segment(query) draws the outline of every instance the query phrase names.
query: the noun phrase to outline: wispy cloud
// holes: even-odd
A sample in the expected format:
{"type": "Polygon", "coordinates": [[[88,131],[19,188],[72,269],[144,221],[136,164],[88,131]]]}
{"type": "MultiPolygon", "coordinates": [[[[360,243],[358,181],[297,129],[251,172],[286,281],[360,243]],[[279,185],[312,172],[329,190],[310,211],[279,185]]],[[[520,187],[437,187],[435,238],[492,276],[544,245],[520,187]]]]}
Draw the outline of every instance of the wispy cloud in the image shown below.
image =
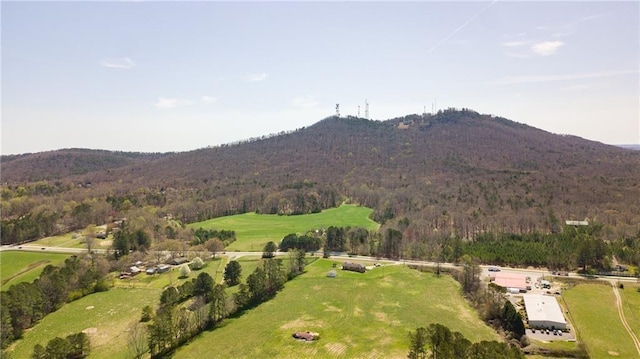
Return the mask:
{"type": "Polygon", "coordinates": [[[291,102],[292,107],[305,108],[312,108],[318,105],[318,101],[312,96],[301,96],[303,97],[298,97],[294,98],[291,102]]]}
{"type": "Polygon", "coordinates": [[[248,74],[243,77],[244,81],[249,82],[258,82],[263,81],[267,78],[268,74],[264,72],[262,73],[252,74],[248,74]]]}
{"type": "Polygon", "coordinates": [[[517,47],[529,44],[530,42],[531,41],[524,40],[521,40],[517,41],[511,41],[503,42],[501,45],[504,47],[517,47]]]}
{"type": "Polygon", "coordinates": [[[202,96],[201,99],[202,102],[207,103],[215,103],[218,99],[217,97],[207,96],[202,96]]]}
{"type": "Polygon", "coordinates": [[[194,101],[186,99],[176,98],[159,97],[154,104],[154,106],[160,109],[170,109],[187,106],[194,104],[194,101]]]}
{"type": "Polygon", "coordinates": [[[542,56],[549,56],[555,54],[559,48],[563,46],[565,43],[561,41],[545,41],[534,44],[530,49],[536,54],[542,56]]]}
{"type": "Polygon", "coordinates": [[[592,87],[591,85],[583,84],[573,84],[575,85],[570,85],[562,88],[562,90],[569,91],[583,91],[591,88],[592,87]]]}
{"type": "Polygon", "coordinates": [[[437,48],[448,40],[471,23],[485,11],[490,7],[495,4],[498,0],[493,0],[492,2],[483,8],[477,13],[475,14],[452,32],[442,39],[426,52],[429,54],[431,53],[437,48]]]}
{"type": "Polygon", "coordinates": [[[123,57],[125,58],[117,58],[105,59],[101,61],[101,65],[108,68],[130,69],[134,67],[135,67],[135,63],[128,57],[123,57]]]}
{"type": "Polygon", "coordinates": [[[536,75],[514,76],[503,78],[492,82],[493,84],[508,85],[516,84],[535,83],[562,81],[588,79],[601,78],[634,74],[638,74],[638,70],[614,70],[612,71],[604,71],[585,73],[566,74],[544,75],[536,75]]]}

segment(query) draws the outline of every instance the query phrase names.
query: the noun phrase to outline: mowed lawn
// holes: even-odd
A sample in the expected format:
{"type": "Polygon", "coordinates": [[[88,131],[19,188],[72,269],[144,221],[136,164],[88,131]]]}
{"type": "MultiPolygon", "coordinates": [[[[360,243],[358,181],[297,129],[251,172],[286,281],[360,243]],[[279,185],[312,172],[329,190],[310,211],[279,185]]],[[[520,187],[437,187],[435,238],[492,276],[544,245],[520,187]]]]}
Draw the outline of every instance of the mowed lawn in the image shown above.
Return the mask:
{"type": "Polygon", "coordinates": [[[90,358],[118,359],[132,358],[127,352],[128,328],[140,319],[142,308],[147,305],[154,306],[158,304],[161,290],[156,288],[136,289],[114,288],[106,292],[96,293],[67,304],[57,311],[48,315],[33,328],[25,332],[24,339],[18,341],[10,347],[14,358],[30,358],[34,345],[39,344],[46,346],[47,342],[57,336],[62,337],[85,330],[88,334],[91,342],[92,350],[90,358]]]}
{"type": "Polygon", "coordinates": [[[425,327],[432,323],[442,323],[455,331],[459,331],[472,341],[489,340],[500,340],[497,334],[480,320],[476,312],[470,308],[461,295],[458,283],[448,276],[437,277],[433,274],[423,273],[398,265],[386,265],[365,273],[346,272],[338,269],[338,278],[327,278],[326,274],[335,262],[339,268],[340,263],[325,259],[319,259],[307,267],[307,273],[287,283],[284,289],[273,299],[245,313],[239,317],[225,320],[220,328],[203,333],[196,339],[178,350],[174,358],[373,358],[406,358],[409,346],[408,333],[421,326],[425,327]],[[314,342],[300,342],[292,338],[293,332],[306,330],[320,333],[321,339],[314,342]]]}
{"type": "Polygon", "coordinates": [[[285,216],[251,213],[222,217],[190,224],[187,227],[195,229],[199,228],[235,231],[237,240],[225,249],[240,251],[261,251],[266,243],[270,241],[278,243],[289,233],[306,233],[307,231],[331,226],[342,227],[362,227],[372,230],[377,230],[380,225],[368,217],[374,211],[370,208],[351,205],[343,205],[339,207],[325,210],[320,213],[290,216],[285,216]]]}
{"type": "Polygon", "coordinates": [[[8,290],[10,286],[22,282],[31,282],[37,278],[45,267],[49,264],[59,266],[63,264],[65,260],[71,256],[68,254],[31,252],[21,251],[2,251],[0,254],[0,277],[2,281],[1,290],[8,290]]]}
{"type": "MultiPolygon", "coordinates": [[[[570,311],[570,318],[573,322],[580,338],[586,346],[591,358],[607,358],[611,357],[628,358],[637,358],[638,354],[630,337],[621,323],[616,306],[616,301],[611,286],[599,284],[579,284],[563,293],[563,297],[570,311]]],[[[625,293],[628,298],[633,293],[625,293]]]]}
{"type": "MultiPolygon", "coordinates": [[[[74,248],[86,248],[86,245],[82,239],[82,236],[74,232],[64,234],[40,239],[36,241],[25,244],[22,246],[29,247],[51,247],[74,248]]],[[[112,242],[111,239],[111,234],[105,239],[94,238],[92,245],[94,249],[106,249],[110,247],[112,242]]]]}

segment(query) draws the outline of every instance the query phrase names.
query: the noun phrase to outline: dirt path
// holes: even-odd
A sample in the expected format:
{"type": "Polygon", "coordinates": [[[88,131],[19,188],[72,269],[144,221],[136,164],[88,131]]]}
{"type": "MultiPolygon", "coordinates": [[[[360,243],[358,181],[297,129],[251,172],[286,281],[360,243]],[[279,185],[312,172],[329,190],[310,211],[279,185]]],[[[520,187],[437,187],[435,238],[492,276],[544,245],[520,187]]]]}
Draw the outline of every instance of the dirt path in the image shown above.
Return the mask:
{"type": "Polygon", "coordinates": [[[640,355],[640,341],[630,327],[626,320],[622,306],[622,301],[619,293],[618,288],[613,282],[612,287],[616,298],[616,302],[619,315],[621,321],[623,325],[632,339],[639,355],[640,355]]]}

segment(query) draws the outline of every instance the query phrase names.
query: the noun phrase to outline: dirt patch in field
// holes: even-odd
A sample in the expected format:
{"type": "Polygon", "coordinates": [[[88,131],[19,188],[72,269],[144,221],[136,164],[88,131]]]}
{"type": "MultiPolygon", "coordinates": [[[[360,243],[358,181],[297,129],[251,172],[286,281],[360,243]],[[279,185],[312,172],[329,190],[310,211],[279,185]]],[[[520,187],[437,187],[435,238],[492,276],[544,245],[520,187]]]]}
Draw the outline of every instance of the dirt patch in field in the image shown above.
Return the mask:
{"type": "Polygon", "coordinates": [[[357,306],[356,306],[353,311],[353,316],[358,317],[362,316],[363,311],[357,306]]]}
{"type": "Polygon", "coordinates": [[[347,347],[345,344],[339,343],[328,343],[324,345],[324,347],[329,353],[331,357],[336,357],[340,356],[346,351],[347,347]]]}
{"type": "Polygon", "coordinates": [[[112,240],[103,240],[99,242],[99,246],[102,247],[110,247],[112,243],[112,240]]]}
{"type": "Polygon", "coordinates": [[[314,285],[312,288],[317,291],[322,289],[323,288],[319,285],[314,285]]]}
{"type": "Polygon", "coordinates": [[[332,312],[342,312],[342,309],[339,308],[331,305],[326,304],[328,303],[323,303],[324,306],[325,304],[325,311],[332,312]]]}
{"type": "Polygon", "coordinates": [[[284,329],[290,329],[307,330],[311,330],[308,328],[321,328],[325,326],[323,320],[316,320],[312,318],[308,317],[302,317],[284,324],[279,328],[284,329]]]}
{"type": "Polygon", "coordinates": [[[97,328],[95,327],[90,327],[92,328],[87,328],[81,331],[84,333],[89,335],[97,333],[97,328]]]}
{"type": "Polygon", "coordinates": [[[88,306],[84,309],[89,310],[94,309],[94,306],[88,306]]]}
{"type": "Polygon", "coordinates": [[[375,312],[377,313],[373,313],[375,317],[378,321],[381,321],[393,326],[398,326],[400,325],[400,321],[398,320],[389,320],[389,319],[387,314],[383,312],[375,312]]]}
{"type": "Polygon", "coordinates": [[[619,353],[614,351],[608,351],[608,354],[611,356],[619,356],[619,353]]]}

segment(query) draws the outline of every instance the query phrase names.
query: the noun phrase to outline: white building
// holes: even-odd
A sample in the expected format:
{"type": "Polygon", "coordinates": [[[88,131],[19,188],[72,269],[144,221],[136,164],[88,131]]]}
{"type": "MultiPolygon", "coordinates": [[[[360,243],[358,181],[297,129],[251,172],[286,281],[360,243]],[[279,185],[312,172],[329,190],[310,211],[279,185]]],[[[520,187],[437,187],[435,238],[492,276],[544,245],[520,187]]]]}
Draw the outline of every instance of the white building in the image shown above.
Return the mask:
{"type": "Polygon", "coordinates": [[[551,296],[534,294],[527,294],[523,296],[529,324],[530,327],[537,328],[560,329],[566,329],[567,324],[560,307],[555,297],[551,296]]]}

